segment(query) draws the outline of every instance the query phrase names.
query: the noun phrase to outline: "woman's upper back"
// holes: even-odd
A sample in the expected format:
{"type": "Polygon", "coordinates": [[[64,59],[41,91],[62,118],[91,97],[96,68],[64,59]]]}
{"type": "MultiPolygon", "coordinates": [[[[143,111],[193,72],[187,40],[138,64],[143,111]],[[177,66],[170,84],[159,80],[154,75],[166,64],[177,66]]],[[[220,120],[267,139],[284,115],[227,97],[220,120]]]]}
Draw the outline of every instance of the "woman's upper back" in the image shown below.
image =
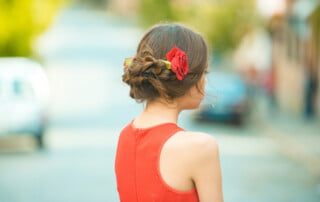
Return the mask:
{"type": "Polygon", "coordinates": [[[186,158],[179,158],[179,152],[174,152],[177,148],[183,146],[178,144],[176,140],[180,135],[185,133],[183,129],[179,128],[175,123],[165,123],[143,129],[134,127],[132,122],[121,132],[119,139],[115,165],[118,188],[121,201],[164,201],[168,202],[173,201],[179,202],[180,201],[198,201],[198,197],[191,180],[187,175],[186,169],[181,162],[186,158]]]}

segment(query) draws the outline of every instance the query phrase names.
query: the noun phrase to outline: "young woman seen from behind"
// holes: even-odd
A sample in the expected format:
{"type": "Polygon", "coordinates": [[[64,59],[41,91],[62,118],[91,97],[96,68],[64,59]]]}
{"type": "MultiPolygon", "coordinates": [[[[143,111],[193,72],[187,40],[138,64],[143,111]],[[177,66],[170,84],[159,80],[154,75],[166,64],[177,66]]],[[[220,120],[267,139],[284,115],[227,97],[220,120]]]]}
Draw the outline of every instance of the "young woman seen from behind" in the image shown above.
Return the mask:
{"type": "Polygon", "coordinates": [[[193,109],[197,108],[204,96],[205,85],[206,81],[205,76],[208,65],[208,56],[206,43],[201,35],[184,26],[176,24],[161,24],[153,27],[144,35],[139,44],[135,55],[131,58],[125,58],[123,81],[130,86],[130,96],[137,101],[146,103],[142,113],[123,129],[119,138],[115,163],[115,168],[119,197],[122,202],[219,202],[223,202],[220,162],[217,142],[212,136],[203,133],[186,131],[177,125],[179,115],[182,110],[193,109]]]}

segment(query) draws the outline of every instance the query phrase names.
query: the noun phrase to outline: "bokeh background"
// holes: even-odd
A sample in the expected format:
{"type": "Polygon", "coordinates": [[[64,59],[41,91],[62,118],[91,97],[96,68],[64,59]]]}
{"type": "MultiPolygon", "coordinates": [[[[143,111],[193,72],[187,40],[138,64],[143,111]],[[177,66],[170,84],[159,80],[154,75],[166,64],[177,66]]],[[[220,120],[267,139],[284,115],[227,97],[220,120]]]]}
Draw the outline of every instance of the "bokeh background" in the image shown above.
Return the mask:
{"type": "Polygon", "coordinates": [[[129,88],[121,82],[124,58],[134,55],[137,44],[145,31],[155,23],[177,22],[185,24],[201,33],[206,38],[210,51],[210,72],[208,76],[207,95],[200,109],[183,112],[179,120],[179,125],[187,130],[207,132],[219,141],[222,167],[224,197],[226,202],[320,202],[320,90],[319,86],[320,72],[320,0],[45,0],[0,0],[0,202],[87,202],[118,201],[114,171],[114,158],[118,135],[122,128],[141,112],[143,106],[130,99],[128,94],[129,88]]]}

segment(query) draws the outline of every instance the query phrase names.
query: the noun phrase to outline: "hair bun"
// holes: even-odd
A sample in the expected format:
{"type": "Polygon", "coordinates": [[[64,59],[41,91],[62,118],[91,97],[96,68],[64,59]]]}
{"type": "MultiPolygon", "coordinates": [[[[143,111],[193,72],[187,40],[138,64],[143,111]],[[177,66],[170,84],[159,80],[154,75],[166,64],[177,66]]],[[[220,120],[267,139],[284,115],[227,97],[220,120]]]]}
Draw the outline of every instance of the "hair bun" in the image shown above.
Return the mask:
{"type": "Polygon", "coordinates": [[[139,102],[150,101],[160,98],[171,100],[185,95],[192,86],[196,86],[202,77],[204,72],[207,67],[207,49],[206,44],[202,37],[197,33],[188,28],[181,25],[176,25],[165,24],[152,27],[142,38],[137,49],[136,56],[129,65],[124,68],[123,81],[130,85],[130,96],[139,102]],[[163,60],[167,59],[167,55],[174,45],[178,47],[188,55],[188,72],[189,72],[183,80],[179,80],[176,75],[171,69],[167,69],[166,64],[163,60]]]}
{"type": "Polygon", "coordinates": [[[148,50],[144,50],[142,54],[133,59],[133,61],[131,65],[125,68],[124,78],[124,82],[128,83],[130,85],[139,85],[143,82],[148,82],[146,81],[150,78],[154,79],[158,79],[158,77],[162,72],[165,68],[165,64],[161,61],[159,59],[155,59],[152,52],[148,50]]]}
{"type": "Polygon", "coordinates": [[[151,51],[145,50],[139,55],[134,58],[130,66],[126,66],[124,71],[123,78],[124,82],[131,86],[130,92],[130,96],[135,99],[142,101],[151,97],[157,97],[160,95],[166,97],[166,91],[161,81],[159,80],[167,80],[168,72],[170,72],[166,67],[165,63],[158,59],[155,59],[151,51]],[[153,92],[152,94],[148,93],[144,96],[143,93],[147,88],[149,92],[153,92]]]}

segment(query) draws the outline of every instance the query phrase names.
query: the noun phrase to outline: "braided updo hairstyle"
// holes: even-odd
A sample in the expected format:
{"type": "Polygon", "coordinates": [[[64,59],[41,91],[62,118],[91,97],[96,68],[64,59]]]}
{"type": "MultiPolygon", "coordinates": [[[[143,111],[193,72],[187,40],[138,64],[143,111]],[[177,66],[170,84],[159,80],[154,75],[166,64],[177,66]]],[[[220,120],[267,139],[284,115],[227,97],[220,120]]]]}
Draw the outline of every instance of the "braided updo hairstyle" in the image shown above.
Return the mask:
{"type": "Polygon", "coordinates": [[[145,34],[138,45],[137,52],[133,60],[131,65],[124,68],[124,73],[121,79],[130,86],[130,96],[139,102],[152,101],[158,98],[163,98],[170,101],[185,94],[192,86],[197,85],[207,67],[207,62],[208,58],[207,53],[207,47],[205,42],[201,35],[184,26],[175,24],[161,24],[153,27],[145,34]],[[189,72],[182,80],[178,80],[174,72],[166,68],[166,64],[161,60],[166,60],[166,55],[175,45],[180,49],[186,53],[188,58],[189,72]]]}

